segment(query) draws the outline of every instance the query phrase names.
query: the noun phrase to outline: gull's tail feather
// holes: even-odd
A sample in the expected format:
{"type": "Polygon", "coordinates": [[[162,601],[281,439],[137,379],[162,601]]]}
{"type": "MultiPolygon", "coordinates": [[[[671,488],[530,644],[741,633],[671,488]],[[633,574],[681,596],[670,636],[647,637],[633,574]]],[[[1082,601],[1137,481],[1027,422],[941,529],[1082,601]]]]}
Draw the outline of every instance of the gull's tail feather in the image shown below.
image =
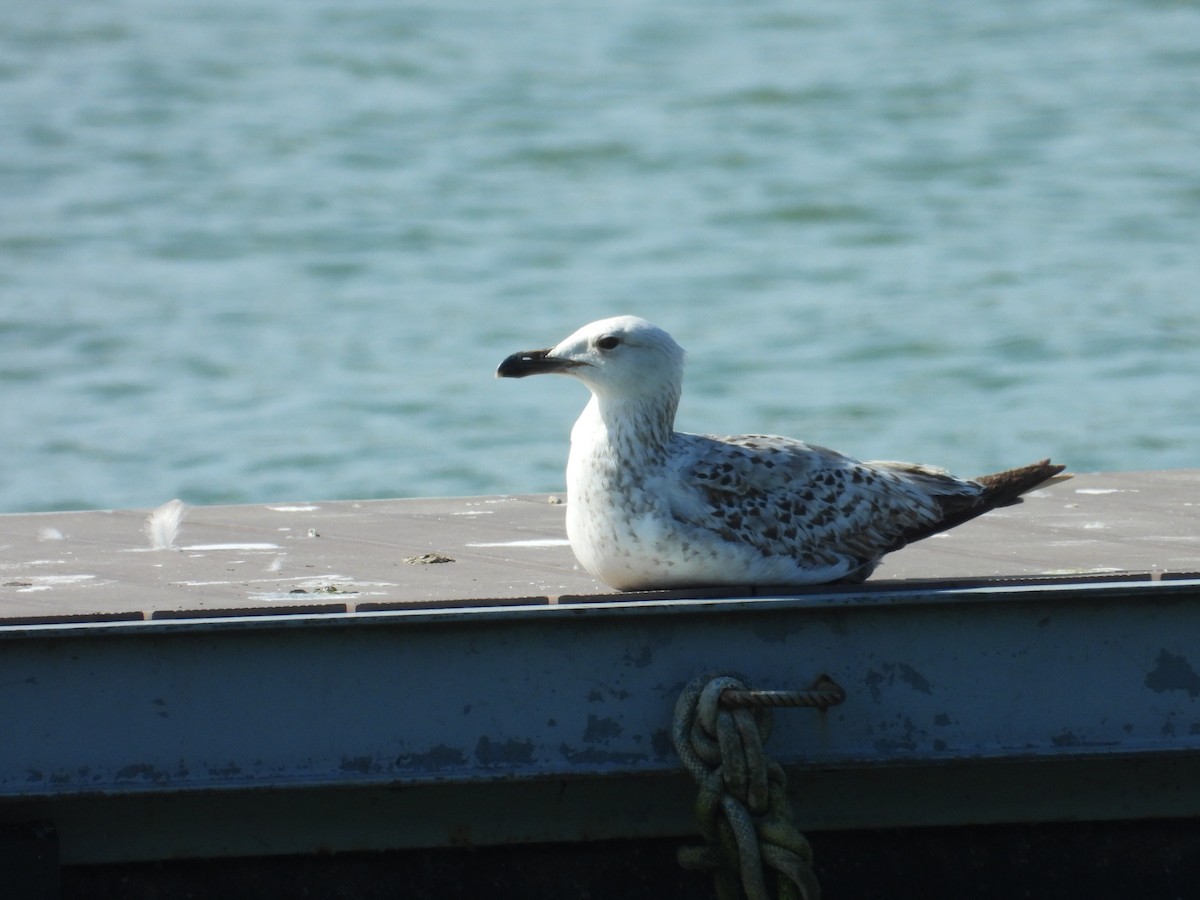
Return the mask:
{"type": "Polygon", "coordinates": [[[144,525],[144,531],[150,543],[151,550],[172,549],[181,523],[189,508],[180,499],[173,499],[152,511],[147,518],[144,525]]]}
{"type": "Polygon", "coordinates": [[[982,503],[989,509],[1017,502],[1022,495],[1049,483],[1054,483],[1072,478],[1070,474],[1063,474],[1066,466],[1052,463],[1047,458],[1032,464],[972,479],[986,488],[982,503]]]}
{"type": "MultiPolygon", "coordinates": [[[[960,525],[996,508],[1021,502],[1021,496],[1043,485],[1069,479],[1072,475],[1064,474],[1065,466],[1051,463],[1048,458],[1029,465],[971,479],[984,488],[983,493],[969,500],[960,494],[936,497],[944,512],[943,517],[936,522],[908,530],[889,548],[889,552],[960,525]]],[[[925,473],[936,476],[938,469],[925,473]]]]}

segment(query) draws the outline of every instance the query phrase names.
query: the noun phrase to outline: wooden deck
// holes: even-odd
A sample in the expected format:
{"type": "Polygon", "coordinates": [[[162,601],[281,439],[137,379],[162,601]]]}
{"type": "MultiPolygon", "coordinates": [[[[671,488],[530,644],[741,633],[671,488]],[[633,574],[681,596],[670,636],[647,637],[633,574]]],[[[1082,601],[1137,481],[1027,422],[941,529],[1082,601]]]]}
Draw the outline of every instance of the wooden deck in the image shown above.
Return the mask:
{"type": "MultiPolygon", "coordinates": [[[[543,495],[199,507],[189,509],[172,550],[152,550],[142,529],[148,510],[0,515],[0,625],[227,616],[363,612],[410,608],[551,604],[611,598],[612,592],[577,567],[565,539],[563,502],[543,495]]],[[[871,591],[903,589],[916,583],[976,584],[1018,580],[1170,579],[1200,574],[1200,469],[1157,472],[1085,474],[1028,496],[1023,504],[1001,510],[889,556],[865,588],[871,591]]],[[[677,597],[756,596],[749,588],[714,591],[649,592],[637,595],[649,601],[677,597]]]]}

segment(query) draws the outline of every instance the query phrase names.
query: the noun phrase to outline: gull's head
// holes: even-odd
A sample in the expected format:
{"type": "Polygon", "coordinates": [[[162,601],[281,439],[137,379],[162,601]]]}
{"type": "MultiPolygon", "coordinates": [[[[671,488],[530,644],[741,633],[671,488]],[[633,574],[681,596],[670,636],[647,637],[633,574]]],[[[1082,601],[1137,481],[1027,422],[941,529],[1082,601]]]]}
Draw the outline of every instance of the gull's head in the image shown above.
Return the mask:
{"type": "Polygon", "coordinates": [[[684,351],[666,332],[643,319],[633,316],[619,316],[594,322],[581,328],[552,348],[515,353],[504,360],[497,370],[497,376],[517,378],[535,374],[551,373],[572,375],[585,383],[597,397],[611,399],[664,398],[673,404],[678,398],[682,380],[684,351]]]}

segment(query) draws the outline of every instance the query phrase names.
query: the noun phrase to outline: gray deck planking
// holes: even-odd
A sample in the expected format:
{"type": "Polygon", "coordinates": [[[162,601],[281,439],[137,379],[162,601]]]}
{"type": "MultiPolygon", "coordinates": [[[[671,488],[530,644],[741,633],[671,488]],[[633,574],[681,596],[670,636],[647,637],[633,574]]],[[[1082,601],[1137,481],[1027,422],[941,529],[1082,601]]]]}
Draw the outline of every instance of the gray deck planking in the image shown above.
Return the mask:
{"type": "MultiPolygon", "coordinates": [[[[545,604],[611,596],[613,592],[577,567],[564,537],[564,505],[542,495],[194,507],[187,513],[173,550],[151,550],[142,529],[147,510],[38,513],[0,516],[0,625],[119,619],[158,619],[240,615],[373,611],[400,608],[545,604]],[[453,562],[408,562],[427,554],[440,554],[453,562]]],[[[1200,469],[1168,471],[1085,474],[1029,495],[1023,504],[998,511],[890,555],[867,585],[868,590],[897,590],[916,582],[981,583],[1024,579],[1082,581],[1100,578],[1172,578],[1200,574],[1200,469]]],[[[755,596],[749,587],[707,591],[646,592],[646,601],[685,596],[755,596]]]]}

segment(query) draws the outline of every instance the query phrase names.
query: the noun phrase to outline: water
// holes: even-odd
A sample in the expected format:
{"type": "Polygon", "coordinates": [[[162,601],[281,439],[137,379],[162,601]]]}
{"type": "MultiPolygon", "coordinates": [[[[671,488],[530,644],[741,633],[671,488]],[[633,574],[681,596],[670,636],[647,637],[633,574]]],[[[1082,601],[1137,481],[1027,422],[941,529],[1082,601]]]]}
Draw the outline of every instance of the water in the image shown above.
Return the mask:
{"type": "Polygon", "coordinates": [[[0,511],[153,506],[177,495],[192,504],[560,490],[568,430],[586,395],[570,379],[493,380],[494,366],[511,351],[551,344],[588,320],[631,311],[665,326],[691,351],[682,429],[788,433],[863,456],[928,460],[968,475],[1051,455],[1082,471],[1199,466],[1200,286],[1200,9],[1194,3],[1051,1],[989,4],[655,2],[410,4],[311,0],[70,3],[5,3],[0,47],[0,511]]]}

